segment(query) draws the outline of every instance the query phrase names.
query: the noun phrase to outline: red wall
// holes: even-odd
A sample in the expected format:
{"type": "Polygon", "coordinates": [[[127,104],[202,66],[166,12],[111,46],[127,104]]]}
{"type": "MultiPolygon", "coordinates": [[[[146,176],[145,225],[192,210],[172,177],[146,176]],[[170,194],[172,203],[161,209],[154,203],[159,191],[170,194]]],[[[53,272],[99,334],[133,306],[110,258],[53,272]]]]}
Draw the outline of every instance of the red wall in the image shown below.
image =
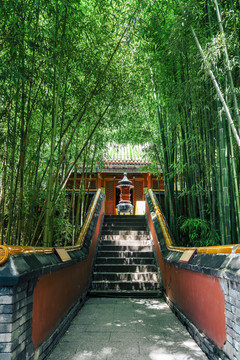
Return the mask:
{"type": "Polygon", "coordinates": [[[102,204],[101,211],[93,238],[88,258],[83,261],[63,269],[39,277],[37,284],[34,290],[33,297],[32,331],[32,339],[35,349],[53,332],[64,317],[81,296],[87,287],[88,282],[93,258],[98,237],[103,213],[104,204],[102,204]]]}
{"type": "Polygon", "coordinates": [[[147,208],[147,213],[149,225],[152,234],[158,260],[163,281],[163,285],[167,296],[187,317],[217,345],[222,348],[226,340],[225,306],[225,301],[223,292],[218,278],[208,275],[180,268],[163,260],[154,227],[148,207],[147,208]]]}

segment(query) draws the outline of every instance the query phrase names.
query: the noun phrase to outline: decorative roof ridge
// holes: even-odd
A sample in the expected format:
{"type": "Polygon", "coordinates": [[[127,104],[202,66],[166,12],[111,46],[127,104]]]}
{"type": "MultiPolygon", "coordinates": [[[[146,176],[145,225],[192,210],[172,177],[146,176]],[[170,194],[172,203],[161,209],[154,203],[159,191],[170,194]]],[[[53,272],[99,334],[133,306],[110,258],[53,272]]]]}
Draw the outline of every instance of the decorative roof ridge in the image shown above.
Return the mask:
{"type": "Polygon", "coordinates": [[[145,149],[150,145],[148,144],[131,144],[129,143],[125,144],[121,144],[113,142],[114,143],[108,143],[108,149],[106,155],[104,159],[104,162],[118,162],[116,163],[123,162],[144,163],[150,163],[148,159],[146,158],[145,149]]]}

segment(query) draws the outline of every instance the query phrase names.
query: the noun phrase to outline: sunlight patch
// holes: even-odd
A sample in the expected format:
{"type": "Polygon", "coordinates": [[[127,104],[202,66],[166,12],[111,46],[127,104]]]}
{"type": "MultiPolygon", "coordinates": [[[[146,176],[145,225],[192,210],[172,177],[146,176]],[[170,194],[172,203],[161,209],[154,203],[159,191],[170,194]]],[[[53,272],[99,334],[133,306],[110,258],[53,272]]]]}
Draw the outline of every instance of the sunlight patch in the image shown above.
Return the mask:
{"type": "Polygon", "coordinates": [[[164,348],[161,348],[154,350],[149,354],[149,358],[152,360],[182,360],[193,359],[188,356],[189,355],[183,354],[179,354],[166,353],[166,350],[162,349],[164,348]]]}
{"type": "Polygon", "coordinates": [[[180,352],[182,353],[172,353],[166,352],[166,349],[160,348],[154,350],[149,354],[149,358],[152,360],[192,360],[193,358],[187,354],[180,352]]]}
{"type": "Polygon", "coordinates": [[[92,359],[93,353],[92,351],[82,351],[81,354],[77,354],[74,358],[74,360],[91,359],[92,359]]]}
{"type": "Polygon", "coordinates": [[[107,355],[111,355],[112,351],[112,348],[108,347],[104,348],[103,348],[100,353],[101,353],[101,354],[106,356],[107,355]]]}
{"type": "Polygon", "coordinates": [[[184,342],[183,341],[183,346],[189,347],[188,348],[193,350],[195,351],[199,350],[199,348],[197,344],[192,340],[188,340],[184,342]]]}
{"type": "MultiPolygon", "coordinates": [[[[154,310],[159,310],[168,309],[168,305],[166,303],[158,301],[158,300],[140,299],[138,300],[134,299],[133,302],[140,305],[145,305],[147,309],[154,310]]],[[[137,312],[141,313],[141,311],[144,311],[138,309],[137,312]]]]}
{"type": "Polygon", "coordinates": [[[124,326],[122,327],[125,327],[127,326],[127,323],[123,322],[116,320],[118,321],[115,321],[111,324],[118,327],[124,326]]]}
{"type": "Polygon", "coordinates": [[[150,304],[147,306],[148,308],[149,309],[162,310],[167,308],[167,305],[165,304],[152,304],[152,305],[150,304]]]}
{"type": "Polygon", "coordinates": [[[74,360],[93,360],[91,359],[99,360],[104,358],[107,356],[112,354],[113,353],[113,349],[110,347],[106,347],[104,348],[96,354],[95,354],[91,351],[80,351],[82,352],[75,355],[74,360]]]}
{"type": "Polygon", "coordinates": [[[149,358],[152,360],[173,360],[173,358],[172,354],[167,354],[163,352],[163,349],[158,349],[153,351],[149,354],[149,358]]]}
{"type": "Polygon", "coordinates": [[[136,311],[137,313],[145,315],[146,313],[146,311],[144,310],[137,309],[136,311]]]}

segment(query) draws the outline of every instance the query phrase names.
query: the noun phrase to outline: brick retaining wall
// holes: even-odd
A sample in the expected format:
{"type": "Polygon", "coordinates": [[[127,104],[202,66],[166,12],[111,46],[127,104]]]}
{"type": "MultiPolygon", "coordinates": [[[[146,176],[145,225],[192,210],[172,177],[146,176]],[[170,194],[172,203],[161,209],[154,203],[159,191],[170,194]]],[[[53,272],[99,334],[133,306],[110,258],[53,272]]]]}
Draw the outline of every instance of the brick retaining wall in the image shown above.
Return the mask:
{"type": "Polygon", "coordinates": [[[228,279],[219,279],[224,293],[225,299],[225,312],[226,320],[227,340],[224,346],[223,350],[229,355],[230,359],[239,360],[240,358],[240,281],[235,281],[228,279]]]}
{"type": "Polygon", "coordinates": [[[0,290],[0,359],[3,360],[17,359],[19,358],[23,359],[28,357],[22,354],[29,354],[33,353],[33,345],[31,340],[32,330],[32,298],[33,288],[36,282],[33,280],[28,280],[28,281],[13,287],[1,287],[0,290]]]}

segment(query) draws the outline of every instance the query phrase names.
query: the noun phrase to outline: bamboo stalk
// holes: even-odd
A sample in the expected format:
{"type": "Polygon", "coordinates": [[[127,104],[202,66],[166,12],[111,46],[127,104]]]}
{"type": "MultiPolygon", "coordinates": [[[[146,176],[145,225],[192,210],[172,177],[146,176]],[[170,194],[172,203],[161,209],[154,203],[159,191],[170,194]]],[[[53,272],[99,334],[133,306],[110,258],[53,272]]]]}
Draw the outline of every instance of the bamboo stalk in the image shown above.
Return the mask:
{"type": "Polygon", "coordinates": [[[227,75],[229,82],[230,87],[233,100],[234,108],[234,109],[238,123],[239,131],[239,135],[240,133],[240,121],[239,108],[237,99],[235,86],[234,86],[230,62],[226,43],[226,38],[222,23],[222,19],[221,14],[219,9],[219,5],[217,0],[214,0],[215,6],[218,22],[220,33],[222,36],[223,46],[226,64],[227,70],[227,75]]]}
{"type": "MultiPolygon", "coordinates": [[[[215,77],[213,72],[210,67],[210,65],[204,53],[197,36],[194,29],[193,29],[192,25],[189,25],[194,39],[196,43],[204,63],[207,70],[209,74],[215,88],[217,92],[219,98],[222,104],[224,109],[232,132],[235,138],[237,144],[240,149],[240,138],[237,131],[235,126],[228,106],[224,98],[224,96],[215,77]]],[[[185,16],[185,12],[181,3],[180,0],[176,0],[178,3],[181,10],[183,14],[183,16],[185,16]]]]}

